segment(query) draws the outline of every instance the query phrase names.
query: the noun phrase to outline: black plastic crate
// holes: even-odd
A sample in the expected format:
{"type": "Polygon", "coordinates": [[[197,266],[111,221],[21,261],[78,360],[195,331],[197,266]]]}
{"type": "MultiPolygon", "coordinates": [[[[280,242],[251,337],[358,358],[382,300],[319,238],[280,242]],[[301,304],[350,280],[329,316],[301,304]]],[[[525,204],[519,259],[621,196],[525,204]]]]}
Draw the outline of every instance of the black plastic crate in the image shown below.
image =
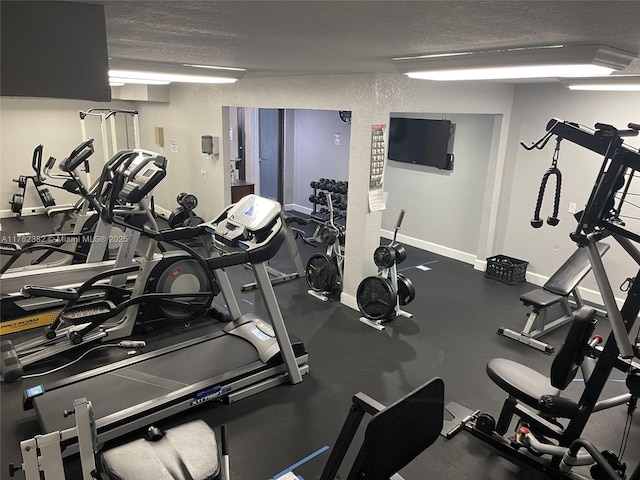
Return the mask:
{"type": "Polygon", "coordinates": [[[502,255],[497,255],[492,257],[487,258],[487,264],[485,274],[486,277],[498,280],[509,285],[515,285],[524,282],[526,279],[526,270],[529,262],[502,255]]]}

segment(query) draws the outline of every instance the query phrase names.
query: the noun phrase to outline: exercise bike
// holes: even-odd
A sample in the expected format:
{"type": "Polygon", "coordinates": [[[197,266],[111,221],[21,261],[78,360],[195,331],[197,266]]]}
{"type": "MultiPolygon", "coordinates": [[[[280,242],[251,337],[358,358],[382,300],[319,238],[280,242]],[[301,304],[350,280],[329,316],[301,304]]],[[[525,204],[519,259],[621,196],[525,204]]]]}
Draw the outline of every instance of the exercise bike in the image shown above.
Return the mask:
{"type": "Polygon", "coordinates": [[[373,256],[374,262],[378,268],[378,275],[370,276],[362,280],[358,287],[356,296],[358,307],[363,316],[359,321],[380,331],[384,330],[384,323],[398,316],[402,316],[406,318],[412,318],[412,314],[399,308],[408,304],[415,298],[415,288],[411,280],[402,274],[397,272],[397,265],[403,262],[406,258],[406,251],[403,246],[396,242],[396,238],[404,217],[405,210],[401,210],[397,220],[393,237],[390,243],[376,248],[373,256]]]}

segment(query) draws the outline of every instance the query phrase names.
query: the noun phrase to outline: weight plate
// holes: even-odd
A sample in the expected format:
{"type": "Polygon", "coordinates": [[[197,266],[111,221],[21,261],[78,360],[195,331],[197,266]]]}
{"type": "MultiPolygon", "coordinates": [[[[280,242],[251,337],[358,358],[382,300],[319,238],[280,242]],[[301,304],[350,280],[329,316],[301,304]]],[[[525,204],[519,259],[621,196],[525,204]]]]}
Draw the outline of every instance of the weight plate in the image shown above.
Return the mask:
{"type": "Polygon", "coordinates": [[[375,276],[371,276],[362,280],[357,290],[357,302],[360,312],[366,317],[370,319],[375,320],[390,318],[393,314],[396,304],[396,293],[393,288],[391,281],[386,278],[375,276]]]}
{"type": "Polygon", "coordinates": [[[180,206],[171,213],[168,220],[169,227],[172,229],[183,226],[184,222],[189,218],[190,214],[188,210],[181,206],[180,206]]]}
{"type": "Polygon", "coordinates": [[[188,193],[182,192],[178,194],[176,198],[177,203],[180,205],[182,200],[187,194],[188,193]]]}
{"type": "Polygon", "coordinates": [[[334,260],[329,257],[325,254],[314,254],[308,261],[306,269],[306,278],[308,286],[313,290],[320,292],[333,290],[336,286],[338,274],[338,270],[334,260]]]}
{"type": "Polygon", "coordinates": [[[407,258],[407,254],[406,250],[401,244],[397,243],[394,243],[391,245],[395,252],[395,261],[397,265],[401,264],[407,258]]]}
{"type": "Polygon", "coordinates": [[[9,203],[11,204],[11,212],[16,214],[20,214],[23,207],[24,199],[22,194],[18,193],[17,194],[13,194],[12,199],[9,203]]]}
{"type": "Polygon", "coordinates": [[[321,235],[321,242],[327,246],[332,245],[335,243],[337,236],[337,232],[331,227],[326,227],[322,230],[321,235]]]}
{"type": "Polygon", "coordinates": [[[398,295],[399,305],[406,305],[413,301],[415,297],[415,288],[413,284],[410,279],[399,273],[397,275],[398,295]]]}
{"type": "Polygon", "coordinates": [[[388,246],[379,246],[374,252],[374,261],[375,265],[381,268],[390,268],[395,262],[396,251],[392,247],[388,246]]]}
{"type": "Polygon", "coordinates": [[[186,208],[191,210],[195,209],[198,205],[198,201],[196,196],[192,194],[185,194],[181,200],[180,205],[186,208]]]}

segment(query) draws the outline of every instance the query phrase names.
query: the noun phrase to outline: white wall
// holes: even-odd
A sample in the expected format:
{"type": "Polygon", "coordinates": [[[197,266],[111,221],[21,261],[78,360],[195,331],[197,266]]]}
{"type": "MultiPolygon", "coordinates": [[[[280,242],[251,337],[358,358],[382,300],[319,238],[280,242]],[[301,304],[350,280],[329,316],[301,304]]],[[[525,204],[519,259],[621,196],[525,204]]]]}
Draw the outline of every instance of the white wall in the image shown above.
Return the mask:
{"type": "Polygon", "coordinates": [[[351,127],[340,120],[337,111],[315,110],[298,110],[294,110],[294,155],[292,159],[295,171],[294,194],[293,202],[298,210],[307,213],[311,213],[313,206],[308,198],[313,192],[309,182],[323,178],[345,181],[349,178],[349,159],[351,127]],[[336,143],[336,135],[339,135],[339,144],[336,143]]]}
{"type": "MultiPolygon", "coordinates": [[[[66,100],[35,98],[17,98],[1,97],[0,102],[0,171],[2,179],[0,185],[0,213],[2,217],[11,216],[9,202],[13,194],[19,192],[18,185],[10,180],[22,175],[34,175],[31,165],[34,150],[38,145],[43,144],[43,163],[51,156],[57,158],[57,166],[82,140],[79,112],[94,108],[117,108],[135,111],[135,105],[130,102],[99,103],[81,100],[66,100]]],[[[95,137],[95,153],[90,159],[93,180],[97,177],[104,160],[100,126],[100,121],[94,117],[88,117],[85,123],[88,137],[95,137]]],[[[24,213],[28,214],[32,207],[43,207],[30,181],[24,203],[24,213]]],[[[77,197],[61,189],[50,189],[57,204],[74,203],[77,197]]],[[[119,115],[117,124],[118,128],[117,140],[120,147],[125,146],[124,120],[119,115]]],[[[131,129],[129,138],[133,147],[133,137],[131,129]]],[[[53,173],[60,172],[56,166],[53,173]]]]}
{"type": "Polygon", "coordinates": [[[456,125],[453,171],[440,170],[433,167],[388,161],[385,174],[385,189],[388,193],[387,208],[383,215],[382,228],[392,235],[398,213],[402,209],[409,213],[403,220],[399,239],[405,243],[440,253],[472,264],[476,261],[485,193],[485,188],[491,153],[495,116],[478,114],[469,115],[440,113],[392,113],[392,117],[401,117],[447,119],[456,125]]]}

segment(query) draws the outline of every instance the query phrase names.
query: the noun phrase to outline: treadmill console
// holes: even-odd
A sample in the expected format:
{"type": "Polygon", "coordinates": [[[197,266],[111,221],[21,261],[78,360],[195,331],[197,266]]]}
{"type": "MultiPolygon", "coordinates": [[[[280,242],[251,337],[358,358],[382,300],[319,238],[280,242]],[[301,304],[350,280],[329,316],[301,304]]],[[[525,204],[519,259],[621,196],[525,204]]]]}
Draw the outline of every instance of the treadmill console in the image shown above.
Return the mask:
{"type": "Polygon", "coordinates": [[[213,229],[216,239],[229,246],[238,247],[245,249],[251,249],[250,243],[261,243],[279,230],[281,226],[281,205],[276,201],[252,194],[244,197],[239,201],[231,206],[216,220],[212,224],[213,229]]]}

